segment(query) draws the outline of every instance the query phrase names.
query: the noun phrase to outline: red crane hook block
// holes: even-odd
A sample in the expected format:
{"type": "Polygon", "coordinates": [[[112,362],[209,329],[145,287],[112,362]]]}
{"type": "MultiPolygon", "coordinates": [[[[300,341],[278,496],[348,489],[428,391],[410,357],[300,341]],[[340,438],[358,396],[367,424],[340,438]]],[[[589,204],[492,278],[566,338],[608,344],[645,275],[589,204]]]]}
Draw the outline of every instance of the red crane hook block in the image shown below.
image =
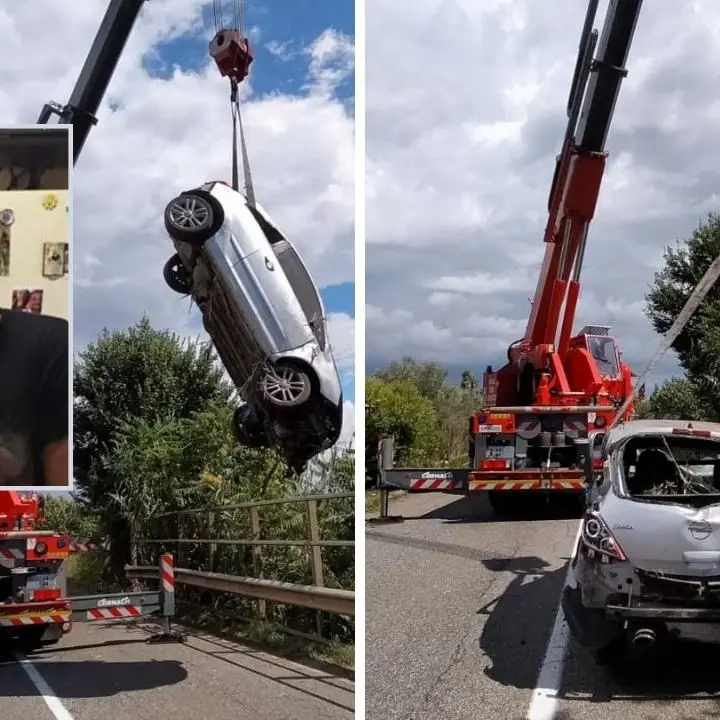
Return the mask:
{"type": "Polygon", "coordinates": [[[210,55],[215,61],[220,72],[223,77],[228,77],[239,85],[247,77],[254,55],[248,39],[242,36],[238,30],[222,29],[216,33],[209,46],[210,55]]]}

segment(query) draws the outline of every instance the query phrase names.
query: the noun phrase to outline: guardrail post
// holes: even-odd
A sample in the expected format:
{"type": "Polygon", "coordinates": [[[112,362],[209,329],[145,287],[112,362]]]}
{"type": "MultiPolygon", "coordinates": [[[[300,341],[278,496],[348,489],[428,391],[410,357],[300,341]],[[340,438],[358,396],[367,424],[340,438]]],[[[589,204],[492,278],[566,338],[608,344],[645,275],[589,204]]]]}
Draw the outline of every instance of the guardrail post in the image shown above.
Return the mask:
{"type": "MultiPolygon", "coordinates": [[[[208,538],[217,537],[214,533],[216,525],[215,520],[216,517],[215,512],[210,511],[207,517],[208,518],[207,523],[208,538]]],[[[209,571],[212,572],[216,569],[215,560],[217,549],[217,543],[211,543],[209,546],[209,556],[208,560],[209,564],[209,571]]]]}
{"type": "MultiPolygon", "coordinates": [[[[263,562],[261,545],[252,545],[253,572],[255,577],[262,580],[264,578],[263,573],[263,562]]],[[[252,540],[256,541],[260,540],[260,523],[259,510],[257,506],[251,506],[249,509],[251,522],[252,540]]],[[[267,620],[267,607],[265,599],[258,599],[256,609],[257,617],[262,620],[267,620]]]]}
{"type": "MultiPolygon", "coordinates": [[[[311,544],[311,568],[313,585],[317,587],[324,587],[324,580],[321,548],[318,543],[320,542],[320,535],[317,511],[317,502],[314,500],[309,500],[307,506],[311,544]]],[[[316,627],[318,635],[322,635],[322,618],[321,611],[316,611],[316,627]]]]}
{"type": "Polygon", "coordinates": [[[162,632],[151,636],[148,642],[184,642],[185,638],[181,633],[172,631],[171,620],[175,613],[175,580],[173,555],[169,553],[163,553],[160,557],[159,566],[160,598],[162,626],[162,632]]]}

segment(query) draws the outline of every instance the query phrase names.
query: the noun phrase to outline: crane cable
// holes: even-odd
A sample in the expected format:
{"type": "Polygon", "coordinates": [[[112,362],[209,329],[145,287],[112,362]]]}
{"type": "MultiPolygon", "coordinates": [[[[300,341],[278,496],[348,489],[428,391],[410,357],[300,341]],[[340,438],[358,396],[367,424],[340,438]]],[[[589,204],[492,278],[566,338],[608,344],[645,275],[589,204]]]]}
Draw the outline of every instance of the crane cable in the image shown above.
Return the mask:
{"type": "MultiPolygon", "coordinates": [[[[255,192],[246,140],[238,95],[238,85],[237,80],[230,78],[230,96],[232,127],[232,186],[235,191],[240,192],[238,146],[239,142],[243,168],[244,190],[249,207],[256,208],[255,192]]],[[[246,38],[244,25],[245,15],[244,0],[233,0],[232,7],[232,26],[240,33],[241,37],[246,38]]],[[[224,4],[223,0],[213,0],[213,9],[216,33],[225,28],[223,8],[224,4]]]]}

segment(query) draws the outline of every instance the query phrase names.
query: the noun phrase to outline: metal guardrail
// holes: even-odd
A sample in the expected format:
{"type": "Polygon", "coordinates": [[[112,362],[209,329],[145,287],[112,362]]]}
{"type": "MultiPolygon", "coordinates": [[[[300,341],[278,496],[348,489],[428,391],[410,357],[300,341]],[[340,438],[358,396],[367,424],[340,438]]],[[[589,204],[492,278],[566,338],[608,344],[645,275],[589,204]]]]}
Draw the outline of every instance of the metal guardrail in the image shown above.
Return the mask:
{"type": "MultiPolygon", "coordinates": [[[[353,591],[322,587],[298,585],[276,581],[234,576],[226,574],[206,572],[175,568],[175,583],[182,584],[280,603],[304,607],[327,612],[350,616],[355,615],[355,595],[353,591]]],[[[153,579],[158,571],[151,566],[126,566],[125,570],[128,577],[140,579],[153,579]]]]}
{"type": "MultiPolygon", "coordinates": [[[[166,537],[143,539],[138,544],[168,549],[174,547],[179,565],[183,565],[183,549],[189,546],[207,546],[207,556],[199,564],[196,557],[192,563],[208,566],[194,569],[176,567],[176,583],[257,599],[256,614],[259,619],[267,619],[266,602],[297,606],[345,616],[354,616],[355,591],[325,587],[322,548],[354,547],[354,540],[328,540],[321,538],[317,506],[323,502],[354,499],[354,492],[294,496],[278,500],[268,500],[181,510],[156,515],[153,519],[174,521],[172,530],[180,537],[166,537]],[[312,585],[303,585],[264,578],[263,547],[298,547],[307,549],[312,585]],[[261,537],[261,522],[260,513],[261,509],[292,503],[305,503],[308,534],[305,538],[289,539],[265,539],[261,537]],[[251,548],[253,577],[243,577],[215,571],[217,555],[221,546],[247,546],[251,548]],[[220,518],[236,511],[245,511],[249,513],[248,537],[216,537],[220,518]],[[187,529],[183,530],[183,518],[188,518],[194,537],[186,535],[187,529]],[[205,516],[202,521],[190,520],[190,516],[205,516]]],[[[125,568],[129,577],[139,579],[152,577],[153,568],[148,566],[129,566],[125,568]]],[[[319,633],[320,620],[318,615],[317,624],[319,633]]]]}

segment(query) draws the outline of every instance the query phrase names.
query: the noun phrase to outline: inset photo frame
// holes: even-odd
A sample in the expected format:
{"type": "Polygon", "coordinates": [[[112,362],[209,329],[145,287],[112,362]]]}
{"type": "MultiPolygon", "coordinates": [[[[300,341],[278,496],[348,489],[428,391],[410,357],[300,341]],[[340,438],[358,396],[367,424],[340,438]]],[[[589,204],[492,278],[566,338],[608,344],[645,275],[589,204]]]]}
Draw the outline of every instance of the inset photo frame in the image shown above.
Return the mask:
{"type": "Polygon", "coordinates": [[[25,288],[21,289],[14,289],[12,292],[12,309],[38,314],[42,314],[43,296],[44,293],[42,289],[36,289],[25,288]]]}
{"type": "Polygon", "coordinates": [[[65,260],[67,252],[67,243],[60,243],[47,242],[43,244],[43,259],[42,276],[50,278],[56,278],[61,277],[67,272],[65,268],[65,260]]]}

